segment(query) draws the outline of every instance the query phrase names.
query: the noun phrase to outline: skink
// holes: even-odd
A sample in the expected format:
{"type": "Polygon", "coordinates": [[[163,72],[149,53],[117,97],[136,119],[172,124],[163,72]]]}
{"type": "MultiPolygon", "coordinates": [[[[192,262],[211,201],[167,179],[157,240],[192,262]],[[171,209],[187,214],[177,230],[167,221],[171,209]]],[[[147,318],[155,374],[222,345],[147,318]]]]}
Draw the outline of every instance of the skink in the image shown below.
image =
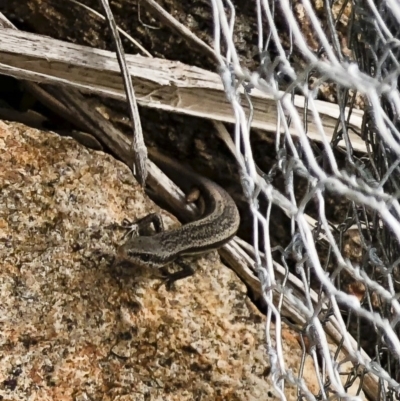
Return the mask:
{"type": "MultiPolygon", "coordinates": [[[[150,236],[139,236],[131,238],[118,249],[115,264],[146,269],[160,269],[172,262],[179,262],[181,256],[199,254],[218,248],[229,241],[237,232],[240,221],[239,213],[235,203],[228,193],[218,185],[177,162],[155,151],[149,152],[150,157],[168,176],[186,189],[191,186],[196,186],[200,191],[205,207],[204,213],[200,219],[186,224],[179,228],[166,231],[161,231],[162,224],[158,226],[160,231],[150,236]]],[[[179,263],[184,269],[168,277],[169,284],[194,273],[185,263],[179,263]]]]}

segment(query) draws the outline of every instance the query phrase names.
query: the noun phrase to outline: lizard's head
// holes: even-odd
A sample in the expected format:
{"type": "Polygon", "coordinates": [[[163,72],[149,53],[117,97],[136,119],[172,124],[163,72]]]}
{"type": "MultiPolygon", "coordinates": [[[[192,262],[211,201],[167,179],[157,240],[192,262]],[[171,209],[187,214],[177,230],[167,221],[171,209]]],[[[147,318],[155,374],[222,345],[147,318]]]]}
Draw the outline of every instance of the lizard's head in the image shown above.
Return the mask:
{"type": "Polygon", "coordinates": [[[114,267],[118,266],[130,268],[158,269],[166,265],[168,262],[160,252],[160,247],[158,242],[151,236],[140,236],[138,237],[134,237],[118,248],[116,258],[114,263],[114,267]]]}

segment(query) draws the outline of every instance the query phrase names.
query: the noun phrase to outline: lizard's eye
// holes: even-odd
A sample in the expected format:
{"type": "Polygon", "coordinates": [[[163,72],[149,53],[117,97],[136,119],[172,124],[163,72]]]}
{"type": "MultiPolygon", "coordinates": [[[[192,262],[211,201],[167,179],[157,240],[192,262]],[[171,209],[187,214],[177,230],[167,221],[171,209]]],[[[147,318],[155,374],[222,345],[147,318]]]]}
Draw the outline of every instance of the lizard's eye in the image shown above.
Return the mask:
{"type": "Polygon", "coordinates": [[[140,259],[145,262],[146,262],[150,261],[151,257],[151,255],[149,254],[142,254],[141,256],[140,254],[140,259]]]}

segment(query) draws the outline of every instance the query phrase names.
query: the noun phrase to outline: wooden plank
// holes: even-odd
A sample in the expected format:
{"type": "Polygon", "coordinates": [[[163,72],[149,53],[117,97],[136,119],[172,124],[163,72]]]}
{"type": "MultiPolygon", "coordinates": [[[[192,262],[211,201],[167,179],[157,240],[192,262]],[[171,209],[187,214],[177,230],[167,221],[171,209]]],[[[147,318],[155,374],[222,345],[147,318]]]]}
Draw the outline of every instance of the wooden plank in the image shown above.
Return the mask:
{"type": "MultiPolygon", "coordinates": [[[[20,79],[73,87],[87,93],[93,93],[123,100],[125,96],[116,56],[111,52],[70,43],[35,34],[8,29],[0,29],[0,73],[20,79]]],[[[127,55],[127,61],[138,102],[142,106],[230,123],[235,123],[231,105],[226,98],[223,85],[218,74],[178,62],[154,58],[148,58],[136,55],[127,55]]],[[[276,132],[277,115],[276,100],[257,89],[253,89],[250,95],[254,111],[252,127],[265,131],[276,132]]],[[[332,138],[339,113],[339,106],[327,102],[315,101],[327,139],[332,138]]],[[[308,135],[310,139],[321,141],[320,134],[309,111],[308,126],[308,135]]],[[[350,124],[355,130],[360,130],[363,114],[361,110],[354,110],[350,119],[350,124]]],[[[355,150],[362,151],[366,150],[364,141],[354,133],[349,132],[351,142],[355,150]]],[[[301,117],[306,99],[301,96],[295,96],[294,103],[301,117]]],[[[243,106],[247,115],[251,112],[243,100],[243,106]]],[[[291,135],[297,136],[296,129],[290,128],[291,135]]]]}

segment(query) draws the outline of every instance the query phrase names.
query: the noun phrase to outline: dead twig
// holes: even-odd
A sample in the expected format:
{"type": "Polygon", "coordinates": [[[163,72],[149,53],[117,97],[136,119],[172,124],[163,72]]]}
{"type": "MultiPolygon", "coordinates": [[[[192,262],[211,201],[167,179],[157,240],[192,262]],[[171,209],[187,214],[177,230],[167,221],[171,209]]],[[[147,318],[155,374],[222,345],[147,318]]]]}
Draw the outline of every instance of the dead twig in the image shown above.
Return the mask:
{"type": "Polygon", "coordinates": [[[108,0],[101,0],[102,5],[113,36],[117,57],[123,80],[125,92],[127,99],[129,108],[129,112],[133,130],[132,147],[134,155],[134,174],[138,179],[139,183],[143,186],[145,185],[147,174],[146,168],[147,150],[144,141],[140,117],[135,95],[130,75],[128,69],[122,44],[114,18],[108,0]]]}
{"type": "Polygon", "coordinates": [[[143,0],[143,5],[154,15],[163,23],[174,31],[179,35],[184,37],[188,42],[196,48],[203,54],[209,56],[218,61],[218,58],[214,50],[190,31],[189,29],[178,21],[170,14],[159,5],[156,1],[152,0],[143,0]]]}
{"type": "MultiPolygon", "coordinates": [[[[147,51],[141,44],[125,31],[118,26],[117,27],[118,32],[122,35],[137,47],[142,53],[148,57],[152,58],[153,57],[150,52],[147,51]]],[[[96,16],[104,21],[106,20],[106,18],[95,10],[80,2],[75,0],[69,0],[70,2],[75,4],[85,9],[96,16]]]]}

